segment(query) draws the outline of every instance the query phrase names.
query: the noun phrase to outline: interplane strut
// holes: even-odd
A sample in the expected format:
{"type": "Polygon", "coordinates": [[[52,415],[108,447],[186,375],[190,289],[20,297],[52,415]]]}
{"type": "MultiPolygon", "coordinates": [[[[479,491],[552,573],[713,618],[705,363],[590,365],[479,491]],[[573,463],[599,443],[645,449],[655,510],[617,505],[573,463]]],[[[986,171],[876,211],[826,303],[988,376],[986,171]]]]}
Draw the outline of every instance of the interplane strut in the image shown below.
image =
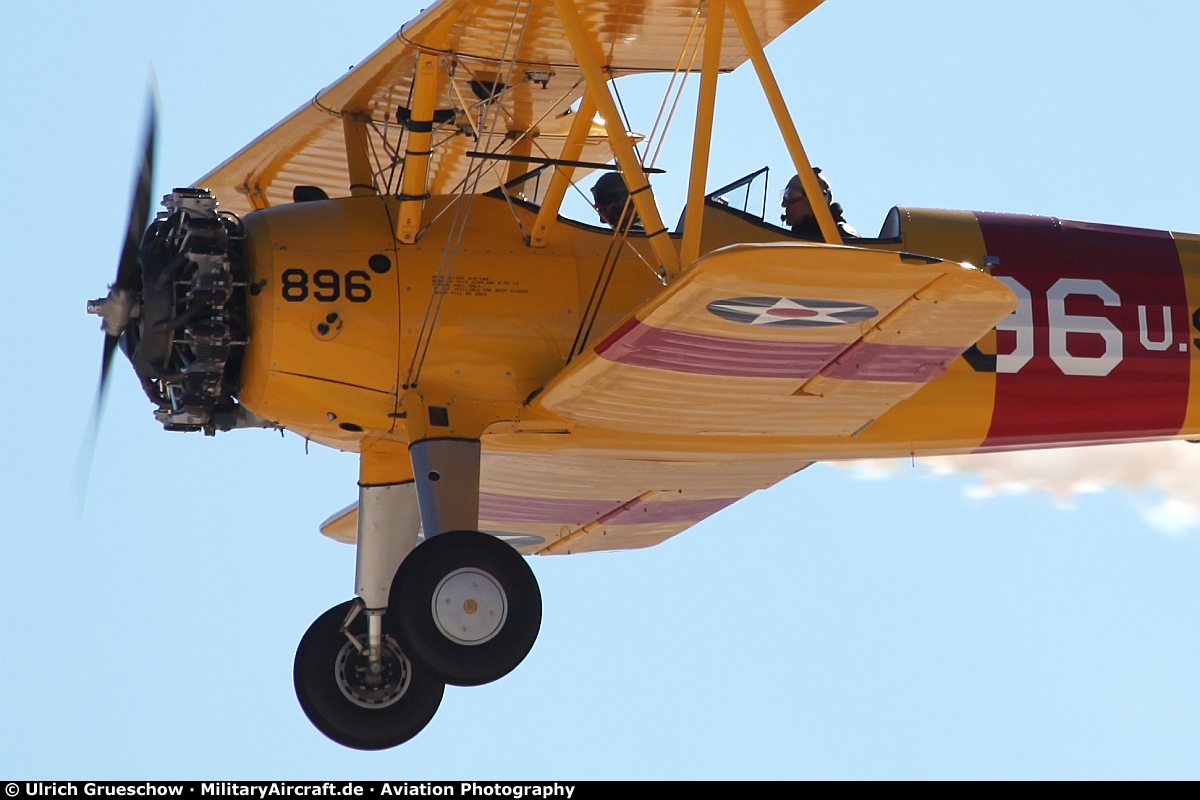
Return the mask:
{"type": "Polygon", "coordinates": [[[610,144],[630,193],[635,208],[643,223],[654,255],[669,277],[677,276],[679,271],[679,255],[672,244],[654,199],[651,188],[608,85],[608,76],[603,68],[599,43],[583,26],[574,0],[555,0],[555,5],[581,71],[587,81],[588,91],[605,122],[610,144]]]}

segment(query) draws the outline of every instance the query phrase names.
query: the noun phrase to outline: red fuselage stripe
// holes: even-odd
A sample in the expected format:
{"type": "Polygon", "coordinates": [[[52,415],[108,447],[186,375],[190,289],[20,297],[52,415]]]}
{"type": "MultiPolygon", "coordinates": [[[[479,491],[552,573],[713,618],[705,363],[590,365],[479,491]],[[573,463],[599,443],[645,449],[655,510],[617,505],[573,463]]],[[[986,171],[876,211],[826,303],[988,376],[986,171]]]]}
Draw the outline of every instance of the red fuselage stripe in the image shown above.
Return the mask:
{"type": "Polygon", "coordinates": [[[1008,280],[1021,302],[1017,312],[997,328],[997,376],[993,418],[982,450],[1037,444],[1078,443],[1169,436],[1179,433],[1187,410],[1192,339],[1185,286],[1177,250],[1170,233],[1063,221],[1048,218],[979,213],[978,217],[994,277],[1008,280]]]}

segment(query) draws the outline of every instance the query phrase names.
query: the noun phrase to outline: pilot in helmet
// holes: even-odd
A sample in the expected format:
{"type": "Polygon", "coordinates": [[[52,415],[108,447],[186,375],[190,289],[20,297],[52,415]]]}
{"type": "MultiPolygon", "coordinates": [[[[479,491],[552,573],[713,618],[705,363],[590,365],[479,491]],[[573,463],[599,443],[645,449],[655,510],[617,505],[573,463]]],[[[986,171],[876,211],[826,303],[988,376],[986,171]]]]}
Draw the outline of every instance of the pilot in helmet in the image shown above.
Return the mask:
{"type": "Polygon", "coordinates": [[[630,193],[622,177],[618,172],[612,171],[601,176],[591,188],[595,207],[601,220],[613,228],[617,228],[623,211],[625,212],[624,222],[629,230],[642,231],[642,224],[629,199],[630,193]]]}
{"type": "MultiPolygon", "coordinates": [[[[824,241],[810,201],[807,196],[798,175],[794,175],[788,183],[783,193],[781,205],[784,211],[780,219],[793,230],[792,232],[802,238],[817,241],[824,241]]],[[[839,230],[843,238],[858,237],[857,231],[846,222],[840,204],[834,202],[830,186],[818,167],[812,169],[839,230]]]]}

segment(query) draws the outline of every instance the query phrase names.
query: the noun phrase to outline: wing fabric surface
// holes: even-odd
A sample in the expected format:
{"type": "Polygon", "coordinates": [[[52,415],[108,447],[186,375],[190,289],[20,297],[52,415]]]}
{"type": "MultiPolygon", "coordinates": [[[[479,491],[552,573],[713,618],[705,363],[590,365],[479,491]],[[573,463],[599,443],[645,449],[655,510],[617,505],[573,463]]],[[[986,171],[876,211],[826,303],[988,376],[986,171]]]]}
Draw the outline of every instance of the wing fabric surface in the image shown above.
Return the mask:
{"type": "Polygon", "coordinates": [[[1017,299],[1007,287],[971,266],[905,254],[850,247],[790,244],[737,245],[711,253],[556,376],[530,404],[531,418],[559,418],[574,428],[558,448],[528,454],[485,447],[481,524],[493,529],[537,535],[546,541],[533,552],[562,553],[650,546],[687,528],[756,490],[768,487],[809,464],[796,438],[853,437],[935,377],[1014,309],[1017,299]],[[694,443],[694,437],[713,436],[712,452],[671,452],[667,443],[673,435],[694,443]]]}
{"type": "MultiPolygon", "coordinates": [[[[754,491],[768,487],[810,464],[788,455],[752,454],[703,458],[673,459],[642,454],[580,450],[551,453],[524,453],[493,447],[485,437],[481,471],[480,528],[507,536],[515,547],[528,554],[563,554],[639,548],[657,544],[721,510],[754,491]]],[[[353,505],[334,514],[321,525],[323,535],[350,544],[356,540],[357,506],[353,505]]]]}
{"type": "Polygon", "coordinates": [[[888,251],[814,244],[734,245],[711,253],[558,374],[530,404],[528,433],[544,430],[540,443],[523,443],[524,435],[484,435],[480,511],[482,529],[538,537],[541,543],[519,547],[525,552],[570,553],[651,546],[807,466],[802,439],[851,438],[934,378],[1016,307],[1016,298],[1006,286],[971,266],[888,251]],[[697,452],[696,437],[712,436],[712,452],[697,452]],[[672,436],[691,445],[671,450],[672,436]]]}
{"type": "Polygon", "coordinates": [[[606,452],[581,450],[542,454],[495,452],[484,457],[480,508],[481,528],[532,535],[544,540],[527,551],[542,554],[561,554],[639,548],[657,544],[714,514],[756,490],[767,488],[810,464],[789,455],[744,454],[686,458],[664,454],[606,452]]]}
{"type": "MultiPolygon", "coordinates": [[[[507,153],[516,133],[533,129],[532,156],[554,158],[561,152],[570,123],[570,106],[583,94],[583,81],[551,0],[441,0],[405,26],[383,46],[307,103],[196,183],[215,192],[223,208],[238,213],[290,201],[294,185],[318,185],[334,197],[350,194],[343,117],[351,115],[365,124],[379,189],[394,191],[407,136],[396,110],[409,107],[417,59],[422,51],[440,53],[437,109],[441,112],[429,168],[429,193],[451,193],[467,176],[473,150],[507,153]],[[495,119],[494,134],[476,140],[471,127],[495,119]]],[[[579,3],[584,22],[600,44],[612,75],[674,70],[689,38],[700,4],[695,0],[615,0],[603,3],[579,3]]],[[[823,0],[745,0],[764,45],[814,9],[823,0]]],[[[748,58],[731,22],[726,25],[721,68],[730,71],[748,58]]],[[[612,158],[602,126],[595,125],[580,160],[604,162],[612,158]]],[[[487,171],[476,188],[483,193],[503,181],[503,169],[487,171]]]]}
{"type": "Polygon", "coordinates": [[[590,427],[655,434],[820,437],[853,436],[931,380],[1014,309],[1016,299],[1004,285],[970,266],[885,251],[812,244],[766,244],[729,246],[704,257],[680,279],[555,377],[532,403],[546,412],[590,427]]]}

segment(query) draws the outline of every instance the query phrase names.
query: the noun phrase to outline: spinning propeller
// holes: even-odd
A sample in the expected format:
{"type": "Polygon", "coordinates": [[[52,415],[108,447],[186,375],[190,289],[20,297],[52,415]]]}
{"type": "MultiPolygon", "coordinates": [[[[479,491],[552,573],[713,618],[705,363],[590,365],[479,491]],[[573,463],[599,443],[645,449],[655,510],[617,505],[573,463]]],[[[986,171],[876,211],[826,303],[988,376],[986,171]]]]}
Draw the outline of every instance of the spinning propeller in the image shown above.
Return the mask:
{"type": "Polygon", "coordinates": [[[105,333],[100,379],[97,396],[97,409],[103,399],[113,356],[121,336],[130,319],[137,314],[135,295],[141,288],[142,281],[138,253],[141,241],[149,222],[157,123],[157,94],[151,87],[145,131],[141,151],[141,159],[134,186],[125,239],[114,283],[110,285],[107,297],[91,301],[87,305],[88,312],[103,317],[102,329],[105,333]]]}
{"type": "Polygon", "coordinates": [[[99,382],[93,407],[90,425],[81,450],[79,467],[81,486],[85,486],[103,408],[113,356],[130,319],[138,315],[140,311],[137,297],[142,287],[142,274],[138,256],[141,241],[150,218],[158,110],[157,90],[152,78],[149,94],[144,135],[142,142],[140,163],[137,168],[126,232],[115,280],[110,286],[108,296],[87,302],[87,312],[102,317],[102,329],[105,333],[99,382]]]}

